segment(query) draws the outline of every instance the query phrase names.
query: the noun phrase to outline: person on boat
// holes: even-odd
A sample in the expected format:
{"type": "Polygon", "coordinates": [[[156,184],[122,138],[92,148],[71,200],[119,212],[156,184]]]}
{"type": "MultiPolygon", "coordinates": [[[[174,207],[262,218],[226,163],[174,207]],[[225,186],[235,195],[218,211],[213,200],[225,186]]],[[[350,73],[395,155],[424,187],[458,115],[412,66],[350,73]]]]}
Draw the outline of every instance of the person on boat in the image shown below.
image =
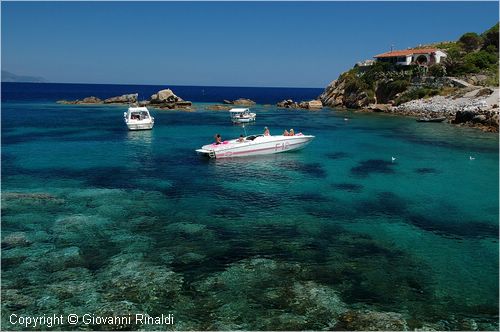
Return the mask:
{"type": "Polygon", "coordinates": [[[244,136],[242,135],[241,134],[238,140],[238,142],[241,142],[239,143],[244,142],[244,136]]]}
{"type": "Polygon", "coordinates": [[[264,136],[270,136],[270,132],[268,128],[269,127],[265,127],[264,132],[264,136]]]}
{"type": "Polygon", "coordinates": [[[220,136],[220,134],[216,134],[215,139],[215,144],[218,144],[216,145],[222,144],[221,134],[220,136]]]}
{"type": "Polygon", "coordinates": [[[290,128],[289,135],[290,136],[294,136],[295,135],[293,127],[291,130],[290,128]]]}
{"type": "Polygon", "coordinates": [[[283,135],[284,136],[289,136],[289,132],[285,129],[283,135]]]}

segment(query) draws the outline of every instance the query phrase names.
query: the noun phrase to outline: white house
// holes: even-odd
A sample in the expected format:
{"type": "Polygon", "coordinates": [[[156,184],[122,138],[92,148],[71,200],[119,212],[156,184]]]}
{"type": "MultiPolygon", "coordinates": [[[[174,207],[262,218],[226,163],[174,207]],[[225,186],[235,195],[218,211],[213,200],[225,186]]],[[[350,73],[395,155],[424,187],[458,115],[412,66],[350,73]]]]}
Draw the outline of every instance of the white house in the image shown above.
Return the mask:
{"type": "Polygon", "coordinates": [[[434,64],[441,63],[447,55],[442,51],[435,48],[424,48],[420,49],[413,49],[392,51],[384,53],[374,56],[377,61],[383,62],[387,62],[399,65],[404,65],[417,64],[423,66],[428,66],[434,64]]]}

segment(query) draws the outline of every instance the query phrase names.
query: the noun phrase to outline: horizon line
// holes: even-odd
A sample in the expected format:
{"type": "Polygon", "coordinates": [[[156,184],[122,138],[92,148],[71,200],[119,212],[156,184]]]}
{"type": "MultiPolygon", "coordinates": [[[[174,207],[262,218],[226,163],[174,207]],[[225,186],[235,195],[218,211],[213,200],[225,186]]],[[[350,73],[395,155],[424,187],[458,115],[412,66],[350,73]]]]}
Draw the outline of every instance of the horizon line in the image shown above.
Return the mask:
{"type": "Polygon", "coordinates": [[[75,85],[79,84],[94,85],[122,85],[145,86],[163,86],[167,86],[190,87],[204,87],[227,88],[276,88],[299,89],[325,89],[325,87],[301,87],[279,86],[244,86],[222,85],[196,85],[174,84],[153,84],[119,83],[89,83],[67,82],[13,82],[1,81],[2,85],[4,83],[30,84],[70,84],[75,85]]]}

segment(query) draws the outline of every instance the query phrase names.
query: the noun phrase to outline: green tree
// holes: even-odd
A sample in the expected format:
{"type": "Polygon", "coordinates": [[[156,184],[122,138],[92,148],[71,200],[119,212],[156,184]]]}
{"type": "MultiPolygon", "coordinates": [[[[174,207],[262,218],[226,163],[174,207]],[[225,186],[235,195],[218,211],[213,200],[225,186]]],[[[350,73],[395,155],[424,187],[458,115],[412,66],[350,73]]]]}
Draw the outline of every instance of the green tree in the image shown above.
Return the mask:
{"type": "Polygon", "coordinates": [[[499,23],[498,23],[491,28],[483,33],[482,36],[484,40],[483,49],[485,49],[489,47],[487,46],[493,45],[496,49],[498,53],[499,45],[499,23]]]}
{"type": "Polygon", "coordinates": [[[483,38],[476,33],[474,32],[469,32],[467,33],[466,33],[460,37],[459,42],[464,50],[468,52],[470,52],[476,50],[482,46],[483,44],[483,38]]]}

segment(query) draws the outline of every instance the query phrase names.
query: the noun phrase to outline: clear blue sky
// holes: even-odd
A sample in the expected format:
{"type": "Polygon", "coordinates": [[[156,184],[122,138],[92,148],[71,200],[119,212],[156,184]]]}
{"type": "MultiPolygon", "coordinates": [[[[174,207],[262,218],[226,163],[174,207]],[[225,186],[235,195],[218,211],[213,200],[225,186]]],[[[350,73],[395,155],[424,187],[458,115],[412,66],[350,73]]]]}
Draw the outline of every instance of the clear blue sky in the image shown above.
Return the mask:
{"type": "Polygon", "coordinates": [[[216,2],[2,2],[2,69],[21,75],[41,76],[52,82],[195,85],[323,87],[356,62],[388,50],[393,43],[398,50],[420,44],[457,39],[467,31],[482,32],[498,22],[498,2],[216,2]]]}

